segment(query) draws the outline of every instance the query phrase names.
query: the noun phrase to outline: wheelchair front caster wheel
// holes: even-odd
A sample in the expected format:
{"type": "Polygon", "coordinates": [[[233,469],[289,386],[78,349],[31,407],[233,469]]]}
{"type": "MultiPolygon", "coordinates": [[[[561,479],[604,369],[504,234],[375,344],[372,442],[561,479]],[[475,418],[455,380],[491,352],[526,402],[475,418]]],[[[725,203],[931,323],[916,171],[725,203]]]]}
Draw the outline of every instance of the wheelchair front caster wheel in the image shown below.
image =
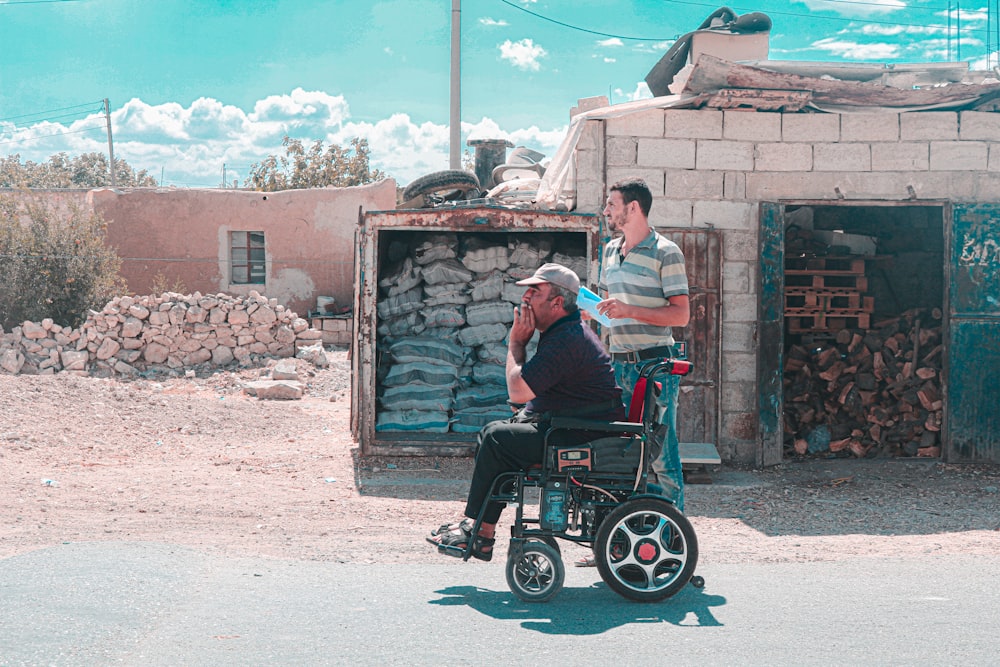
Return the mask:
{"type": "Polygon", "coordinates": [[[565,574],[564,566],[558,551],[544,542],[531,540],[510,549],[506,567],[506,576],[509,587],[515,595],[525,602],[546,602],[559,592],[563,585],[565,574]]]}
{"type": "Polygon", "coordinates": [[[696,575],[691,577],[690,582],[693,587],[697,589],[702,589],[705,585],[705,581],[703,577],[696,575]]]}

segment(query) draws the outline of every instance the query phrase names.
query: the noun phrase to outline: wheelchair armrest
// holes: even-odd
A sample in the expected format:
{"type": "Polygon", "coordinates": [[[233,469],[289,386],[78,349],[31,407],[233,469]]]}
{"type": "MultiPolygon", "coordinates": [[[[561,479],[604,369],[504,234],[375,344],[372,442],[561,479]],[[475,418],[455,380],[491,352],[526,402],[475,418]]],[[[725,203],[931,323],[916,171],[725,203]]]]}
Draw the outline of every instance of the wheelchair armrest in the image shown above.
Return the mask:
{"type": "Polygon", "coordinates": [[[619,433],[642,434],[645,426],[641,423],[618,421],[612,422],[591,420],[568,417],[552,417],[550,423],[550,430],[565,430],[569,429],[601,432],[606,433],[619,433]]]}

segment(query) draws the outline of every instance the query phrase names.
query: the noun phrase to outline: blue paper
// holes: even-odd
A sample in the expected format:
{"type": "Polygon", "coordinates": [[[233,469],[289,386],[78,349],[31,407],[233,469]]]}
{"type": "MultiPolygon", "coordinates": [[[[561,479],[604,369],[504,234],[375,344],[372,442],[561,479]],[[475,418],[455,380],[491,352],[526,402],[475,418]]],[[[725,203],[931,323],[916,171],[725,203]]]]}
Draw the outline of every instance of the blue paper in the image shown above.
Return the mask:
{"type": "Polygon", "coordinates": [[[580,308],[592,316],[592,318],[605,326],[611,326],[611,320],[605,315],[600,313],[597,309],[597,305],[602,299],[588,288],[581,286],[578,293],[577,299],[577,303],[580,308]]]}

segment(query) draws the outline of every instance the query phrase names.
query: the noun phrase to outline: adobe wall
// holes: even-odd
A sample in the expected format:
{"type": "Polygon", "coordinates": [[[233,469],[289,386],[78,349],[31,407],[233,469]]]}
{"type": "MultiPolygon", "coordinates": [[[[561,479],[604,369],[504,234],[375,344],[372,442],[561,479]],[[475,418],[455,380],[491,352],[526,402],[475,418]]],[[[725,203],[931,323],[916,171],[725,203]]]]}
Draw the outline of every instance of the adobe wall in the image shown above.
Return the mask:
{"type": "Polygon", "coordinates": [[[724,245],[720,451],[724,460],[754,463],[757,455],[756,432],[757,415],[756,344],[759,202],[789,200],[943,200],[967,202],[1000,201],[1000,114],[984,112],[945,112],[825,114],[790,114],[741,111],[655,109],[616,118],[589,121],[576,150],[577,209],[582,212],[601,212],[609,184],[627,176],[641,176],[655,193],[650,222],[656,227],[717,229],[723,231],[724,245]]]}
{"type": "Polygon", "coordinates": [[[108,222],[108,241],[122,259],[122,271],[132,293],[149,294],[155,284],[176,291],[229,294],[246,297],[254,289],[303,316],[316,307],[316,296],[332,296],[340,306],[353,306],[355,249],[354,234],[361,210],[384,210],[396,208],[396,185],[391,179],[374,184],[347,188],[322,188],[268,193],[218,189],[184,190],[150,189],[116,190],[105,188],[91,191],[88,197],[91,206],[108,222]],[[229,283],[229,235],[230,231],[259,231],[265,234],[266,274],[265,285],[241,285],[229,283]]]}

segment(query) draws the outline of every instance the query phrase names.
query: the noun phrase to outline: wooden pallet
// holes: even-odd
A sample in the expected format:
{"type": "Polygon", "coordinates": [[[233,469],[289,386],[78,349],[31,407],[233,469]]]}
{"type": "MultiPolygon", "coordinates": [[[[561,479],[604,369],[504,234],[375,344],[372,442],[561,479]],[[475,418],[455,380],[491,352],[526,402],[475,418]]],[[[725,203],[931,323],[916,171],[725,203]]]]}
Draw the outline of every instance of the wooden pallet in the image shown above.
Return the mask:
{"type": "Polygon", "coordinates": [[[818,273],[841,274],[858,274],[863,275],[865,271],[865,259],[860,257],[793,257],[785,259],[785,270],[813,274],[818,273]]]}
{"type": "Polygon", "coordinates": [[[857,257],[793,257],[785,259],[785,282],[787,288],[804,288],[833,290],[846,289],[862,292],[867,291],[867,279],[865,275],[865,259],[857,257]]]}
{"type": "Polygon", "coordinates": [[[868,288],[867,277],[863,275],[843,274],[817,274],[812,272],[785,271],[786,292],[790,288],[806,288],[816,290],[850,290],[864,293],[868,288]]]}
{"type": "Polygon", "coordinates": [[[786,311],[792,309],[831,310],[853,310],[861,312],[870,313],[874,312],[874,297],[866,296],[855,290],[843,289],[817,289],[797,287],[785,289],[785,305],[786,311]]]}
{"type": "Polygon", "coordinates": [[[867,329],[870,325],[870,314],[853,311],[813,311],[802,309],[791,309],[785,311],[785,317],[789,333],[802,333],[833,332],[848,328],[867,329]]]}

